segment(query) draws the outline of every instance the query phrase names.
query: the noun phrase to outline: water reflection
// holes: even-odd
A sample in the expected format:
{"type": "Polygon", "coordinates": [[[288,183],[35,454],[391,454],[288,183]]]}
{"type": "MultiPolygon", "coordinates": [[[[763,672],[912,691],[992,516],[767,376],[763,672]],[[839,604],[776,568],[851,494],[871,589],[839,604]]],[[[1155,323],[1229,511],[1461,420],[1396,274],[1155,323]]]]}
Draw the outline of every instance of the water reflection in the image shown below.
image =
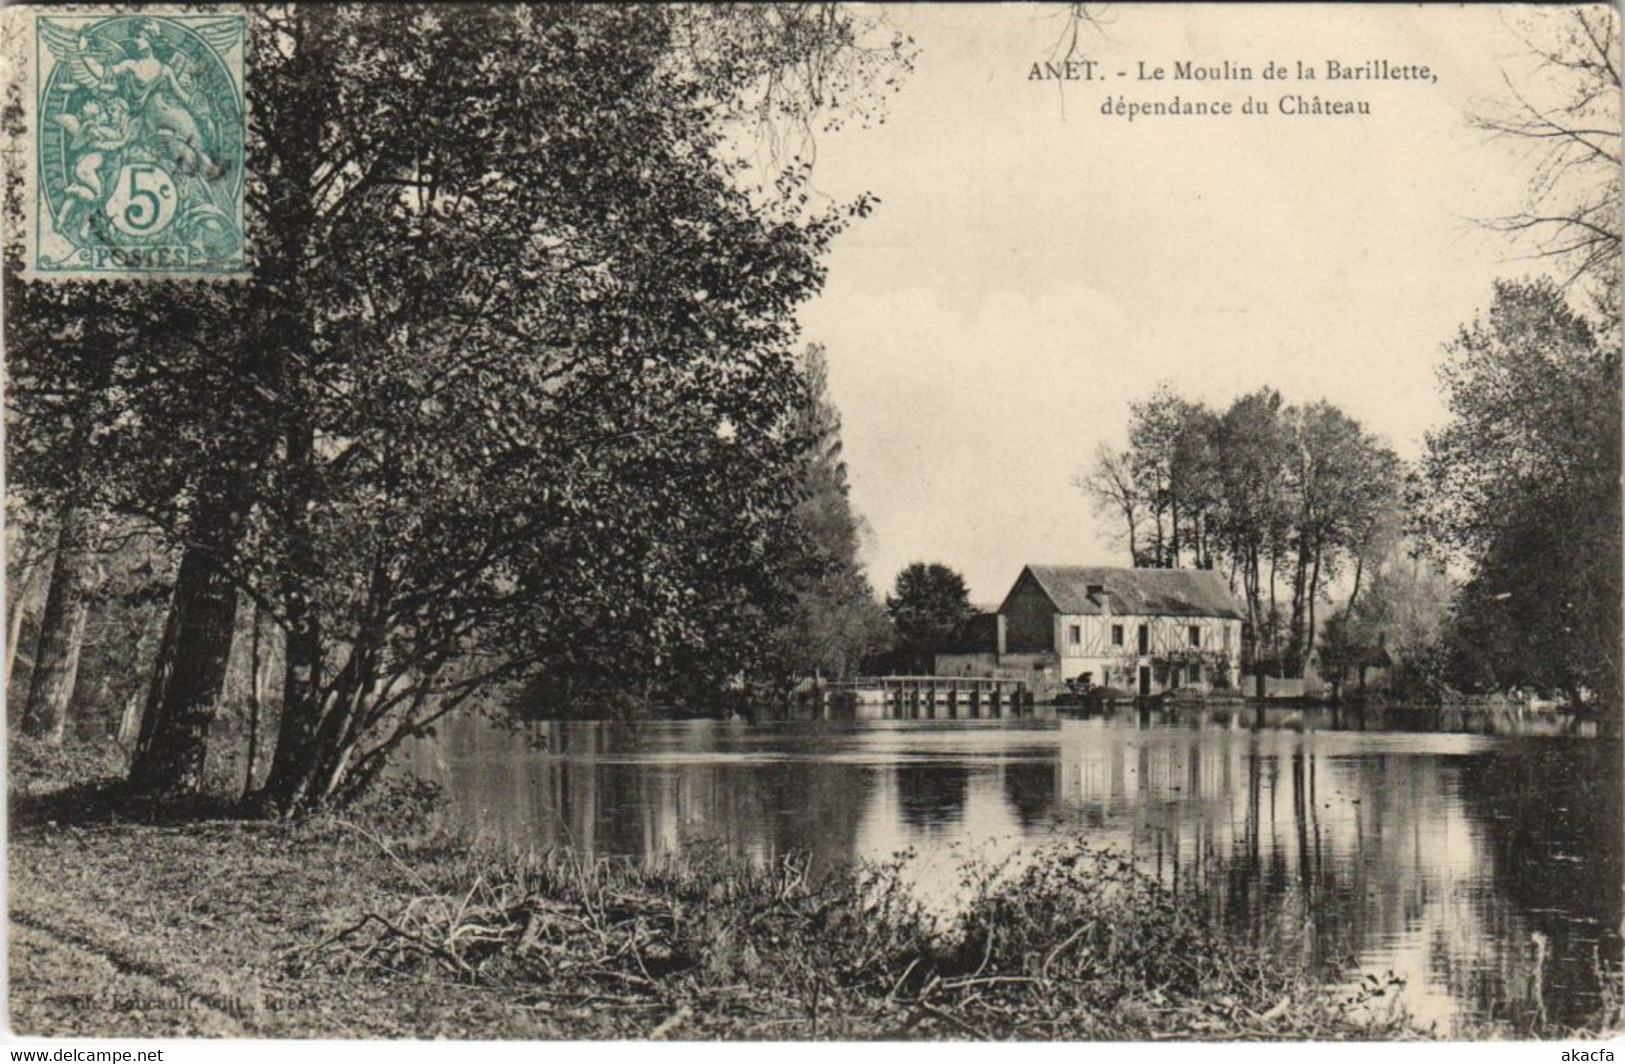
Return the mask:
{"type": "MultiPolygon", "coordinates": [[[[516,733],[476,721],[460,721],[414,752],[414,770],[447,786],[455,815],[468,831],[534,845],[649,859],[706,841],[758,860],[803,851],[822,864],[915,850],[909,869],[917,892],[934,904],[953,904],[961,861],[972,855],[1012,859],[1062,829],[1133,852],[1146,868],[1228,926],[1334,973],[1391,970],[1407,980],[1406,1001],[1415,1012],[1446,1024],[1459,1015],[1516,1020],[1543,1005],[1553,1019],[1579,1019],[1595,998],[1595,960],[1618,958],[1621,915],[1620,763],[1617,743],[1588,739],[1387,730],[1390,716],[1357,721],[1273,710],[1258,729],[1249,710],[1170,714],[1132,710],[1060,719],[1026,711],[1015,718],[747,725],[742,723],[536,724],[516,733]]],[[[1518,730],[1516,719],[1453,721],[1483,732],[1518,730]]]]}

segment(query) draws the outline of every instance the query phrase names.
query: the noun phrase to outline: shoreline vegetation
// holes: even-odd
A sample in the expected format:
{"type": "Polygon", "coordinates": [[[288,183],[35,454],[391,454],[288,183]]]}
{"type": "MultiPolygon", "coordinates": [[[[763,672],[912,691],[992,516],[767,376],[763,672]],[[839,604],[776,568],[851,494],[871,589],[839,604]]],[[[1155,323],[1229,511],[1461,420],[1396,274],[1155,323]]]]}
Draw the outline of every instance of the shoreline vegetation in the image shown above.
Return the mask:
{"type": "Polygon", "coordinates": [[[1228,1039],[1589,1038],[1620,1028],[1619,976],[1611,974],[1594,1020],[1577,1028],[1533,1018],[1465,1029],[1420,1024],[1395,1001],[1396,981],[1376,973],[1334,988],[1279,954],[1247,946],[1209,924],[1120,855],[1065,836],[1016,865],[971,864],[963,875],[962,906],[949,916],[921,907],[899,876],[908,855],[814,876],[797,856],[754,865],[703,850],[649,866],[474,844],[434,829],[434,789],[398,780],[349,814],[283,822],[247,817],[236,802],[198,798],[184,805],[133,802],[117,779],[120,754],[102,746],[46,747],[15,735],[10,740],[11,1017],[16,1032],[30,1035],[761,1039],[1228,1039]]]}

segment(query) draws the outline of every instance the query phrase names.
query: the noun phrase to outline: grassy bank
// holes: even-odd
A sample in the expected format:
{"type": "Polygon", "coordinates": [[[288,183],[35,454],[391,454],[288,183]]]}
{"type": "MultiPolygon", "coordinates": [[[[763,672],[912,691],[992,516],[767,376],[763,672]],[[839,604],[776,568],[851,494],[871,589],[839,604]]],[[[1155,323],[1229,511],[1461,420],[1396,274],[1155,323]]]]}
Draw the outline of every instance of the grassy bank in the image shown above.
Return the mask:
{"type": "Polygon", "coordinates": [[[417,803],[399,796],[349,818],[288,825],[231,818],[224,807],[134,812],[101,785],[62,776],[105,768],[95,757],[55,758],[13,748],[11,1018],[15,1030],[26,1034],[490,1037],[507,1038],[1389,1038],[1418,1036],[1374,984],[1364,993],[1325,991],[1300,971],[1220,938],[1119,856],[1063,840],[1018,870],[972,869],[965,886],[969,904],[953,918],[936,917],[914,904],[895,865],[863,866],[814,879],[795,859],[754,867],[704,853],[653,868],[475,848],[418,827],[417,803]]]}

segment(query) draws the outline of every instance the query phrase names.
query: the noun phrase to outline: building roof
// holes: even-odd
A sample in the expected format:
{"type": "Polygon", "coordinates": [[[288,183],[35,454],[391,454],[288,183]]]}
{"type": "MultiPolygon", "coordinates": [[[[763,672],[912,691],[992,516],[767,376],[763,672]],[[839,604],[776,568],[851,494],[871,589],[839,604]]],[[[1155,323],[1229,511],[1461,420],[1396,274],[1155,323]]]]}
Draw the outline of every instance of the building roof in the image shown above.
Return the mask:
{"type": "Polygon", "coordinates": [[[1028,565],[1024,571],[1030,573],[1062,614],[1097,615],[1106,612],[1100,599],[1089,594],[1090,586],[1101,585],[1110,599],[1109,611],[1113,614],[1242,618],[1239,604],[1218,572],[1207,570],[1141,569],[1049,565],[1028,565]]]}

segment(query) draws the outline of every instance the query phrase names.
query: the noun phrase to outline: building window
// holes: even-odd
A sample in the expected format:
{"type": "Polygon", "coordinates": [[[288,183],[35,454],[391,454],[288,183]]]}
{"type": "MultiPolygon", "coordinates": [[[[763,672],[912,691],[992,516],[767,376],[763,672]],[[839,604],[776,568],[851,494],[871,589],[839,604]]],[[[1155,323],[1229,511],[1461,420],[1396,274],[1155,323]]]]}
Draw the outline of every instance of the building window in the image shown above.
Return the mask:
{"type": "Polygon", "coordinates": [[[1191,624],[1188,628],[1189,645],[1194,648],[1199,648],[1201,644],[1201,631],[1199,626],[1191,624]]]}
{"type": "Polygon", "coordinates": [[[1075,624],[1068,627],[1068,640],[1069,644],[1075,646],[1081,644],[1081,626],[1075,624]]]}
{"type": "Polygon", "coordinates": [[[1115,623],[1112,627],[1112,644],[1119,647],[1124,645],[1124,626],[1115,623]]]}
{"type": "Polygon", "coordinates": [[[1170,666],[1170,676],[1169,683],[1170,687],[1177,687],[1181,685],[1181,667],[1177,665],[1170,666]]]}
{"type": "Polygon", "coordinates": [[[1147,625],[1141,624],[1138,628],[1138,653],[1145,656],[1149,651],[1149,631],[1147,625]]]}
{"type": "Polygon", "coordinates": [[[1231,649],[1232,635],[1232,625],[1222,625],[1224,634],[1224,648],[1227,652],[1231,649]]]}
{"type": "Polygon", "coordinates": [[[1200,664],[1193,664],[1189,667],[1190,671],[1189,682],[1194,685],[1202,683],[1202,673],[1200,664]]]}

